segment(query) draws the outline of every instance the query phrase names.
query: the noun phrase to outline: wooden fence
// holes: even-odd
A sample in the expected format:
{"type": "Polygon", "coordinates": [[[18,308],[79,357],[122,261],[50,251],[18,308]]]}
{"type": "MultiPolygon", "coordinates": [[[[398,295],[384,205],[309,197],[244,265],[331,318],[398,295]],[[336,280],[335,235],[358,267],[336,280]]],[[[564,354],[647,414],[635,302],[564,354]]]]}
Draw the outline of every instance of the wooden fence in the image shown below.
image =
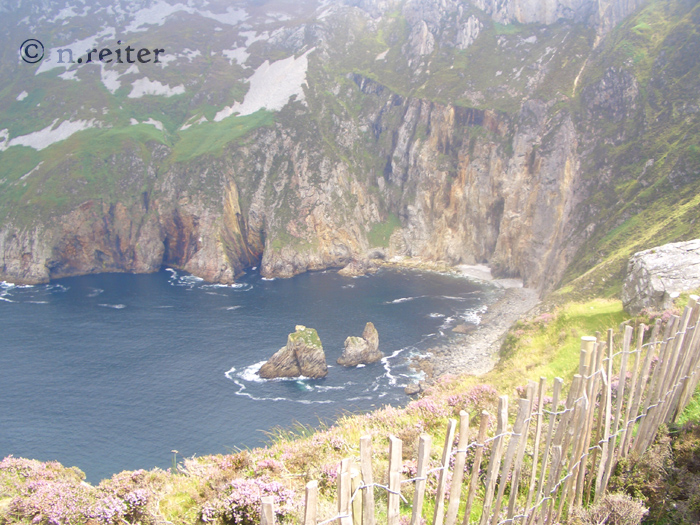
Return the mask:
{"type": "MultiPolygon", "coordinates": [[[[618,343],[611,329],[601,341],[601,336],[582,338],[578,373],[574,376],[562,407],[564,389],[562,379],[555,378],[549,402],[547,380],[541,377],[538,385],[531,382],[525,397],[517,400],[517,414],[511,428],[508,416],[508,396],[500,396],[493,435],[488,437],[491,416],[485,411],[480,414],[478,428],[470,429],[470,415],[462,411],[458,422],[450,418],[439,467],[430,470],[431,436],[423,435],[419,438],[417,472],[411,479],[402,479],[402,441],[389,436],[389,464],[385,485],[378,483],[372,470],[372,445],[370,436],[361,437],[359,458],[344,459],[339,466],[338,477],[337,515],[318,521],[318,485],[316,481],[307,483],[303,525],[323,525],[336,521],[341,525],[375,525],[375,490],[386,491],[386,525],[399,525],[402,486],[413,484],[411,525],[432,519],[432,525],[478,524],[485,525],[556,523],[566,516],[572,506],[596,503],[603,495],[616,462],[632,453],[641,454],[652,444],[660,425],[673,420],[689,401],[700,380],[700,329],[696,329],[700,309],[697,296],[692,296],[681,317],[672,316],[661,335],[658,319],[645,344],[646,326],[640,325],[635,336],[632,326],[624,326],[618,343]],[[427,486],[430,481],[435,502],[432,516],[422,517],[427,486]],[[469,449],[475,449],[469,466],[466,460],[469,449]],[[470,520],[473,507],[480,519],[470,520]],[[459,437],[457,449],[453,450],[456,431],[459,437]]],[[[262,524],[272,525],[274,514],[272,497],[262,499],[262,524]]]]}

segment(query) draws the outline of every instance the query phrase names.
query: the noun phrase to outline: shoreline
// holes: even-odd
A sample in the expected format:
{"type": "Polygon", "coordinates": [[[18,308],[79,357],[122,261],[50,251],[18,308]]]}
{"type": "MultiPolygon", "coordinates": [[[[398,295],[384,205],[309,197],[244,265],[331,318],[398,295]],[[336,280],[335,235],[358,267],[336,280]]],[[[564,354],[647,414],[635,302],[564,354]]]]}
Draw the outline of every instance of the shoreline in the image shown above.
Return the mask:
{"type": "Polygon", "coordinates": [[[508,331],[513,324],[534,309],[540,302],[537,291],[523,286],[522,280],[509,278],[503,279],[493,278],[489,267],[485,265],[459,265],[455,266],[410,259],[386,261],[380,266],[400,268],[429,270],[455,274],[489,283],[503,290],[503,294],[493,303],[488,306],[475,330],[465,334],[454,332],[449,335],[450,341],[429,349],[429,357],[414,358],[412,367],[427,374],[425,380],[418,383],[409,384],[406,388],[407,393],[411,395],[421,392],[423,383],[431,383],[442,376],[466,374],[479,376],[491,371],[498,362],[501,345],[508,331]]]}

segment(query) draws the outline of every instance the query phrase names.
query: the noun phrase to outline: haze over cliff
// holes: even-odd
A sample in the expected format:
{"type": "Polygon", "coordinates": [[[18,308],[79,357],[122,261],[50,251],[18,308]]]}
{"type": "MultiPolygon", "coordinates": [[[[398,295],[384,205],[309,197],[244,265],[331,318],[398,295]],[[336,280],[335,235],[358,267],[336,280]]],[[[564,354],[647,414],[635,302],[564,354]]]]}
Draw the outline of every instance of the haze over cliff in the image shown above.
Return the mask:
{"type": "Polygon", "coordinates": [[[452,263],[489,263],[499,276],[517,276],[544,293],[569,280],[592,288],[624,271],[624,260],[632,251],[698,234],[699,92],[700,7],[691,1],[583,0],[530,1],[370,0],[319,3],[190,1],[186,4],[156,0],[113,5],[106,2],[0,2],[3,27],[0,90],[0,280],[37,282],[68,275],[107,271],[150,272],[169,264],[213,281],[230,282],[244,269],[258,265],[265,276],[287,277],[308,270],[343,266],[354,259],[407,255],[452,263]],[[119,48],[165,49],[162,63],[58,64],[57,49],[119,48]],[[15,49],[29,37],[43,40],[48,57],[34,66],[21,62],[15,49]]]}

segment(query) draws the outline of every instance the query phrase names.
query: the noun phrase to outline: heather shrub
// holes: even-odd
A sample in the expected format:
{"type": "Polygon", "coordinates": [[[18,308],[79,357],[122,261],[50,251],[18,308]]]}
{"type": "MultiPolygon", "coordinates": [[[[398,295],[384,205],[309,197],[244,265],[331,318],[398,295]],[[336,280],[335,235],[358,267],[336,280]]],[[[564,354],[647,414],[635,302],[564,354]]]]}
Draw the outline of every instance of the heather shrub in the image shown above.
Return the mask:
{"type": "Polygon", "coordinates": [[[223,490],[215,500],[207,502],[203,505],[200,514],[200,519],[206,523],[217,522],[236,525],[252,525],[260,522],[261,498],[267,496],[273,496],[276,519],[281,522],[289,520],[293,515],[298,505],[294,497],[293,492],[285,488],[282,483],[264,478],[245,479],[241,478],[232,480],[223,490]]]}
{"type": "Polygon", "coordinates": [[[580,507],[573,509],[569,517],[568,523],[572,525],[637,525],[641,523],[643,518],[648,511],[641,502],[625,494],[606,494],[599,503],[591,507],[584,509],[580,507]]]}

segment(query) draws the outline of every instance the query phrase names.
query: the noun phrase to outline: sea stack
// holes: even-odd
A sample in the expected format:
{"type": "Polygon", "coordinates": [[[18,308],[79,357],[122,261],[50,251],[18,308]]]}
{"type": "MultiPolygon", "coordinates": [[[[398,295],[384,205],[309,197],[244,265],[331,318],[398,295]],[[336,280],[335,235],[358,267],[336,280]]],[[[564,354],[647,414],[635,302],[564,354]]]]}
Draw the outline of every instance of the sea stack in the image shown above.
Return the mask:
{"type": "Polygon", "coordinates": [[[288,335],[287,345],[274,354],[260,369],[259,376],[266,379],[285,377],[295,377],[322,378],[326,376],[328,372],[324,351],[319,337],[316,330],[302,325],[297,325],[295,331],[288,335]]]}
{"type": "Polygon", "coordinates": [[[375,362],[379,360],[383,357],[383,353],[378,349],[379,342],[378,333],[373,323],[368,322],[363,332],[362,337],[350,336],[345,341],[345,347],[343,352],[336,362],[340,365],[350,367],[375,362]]]}

